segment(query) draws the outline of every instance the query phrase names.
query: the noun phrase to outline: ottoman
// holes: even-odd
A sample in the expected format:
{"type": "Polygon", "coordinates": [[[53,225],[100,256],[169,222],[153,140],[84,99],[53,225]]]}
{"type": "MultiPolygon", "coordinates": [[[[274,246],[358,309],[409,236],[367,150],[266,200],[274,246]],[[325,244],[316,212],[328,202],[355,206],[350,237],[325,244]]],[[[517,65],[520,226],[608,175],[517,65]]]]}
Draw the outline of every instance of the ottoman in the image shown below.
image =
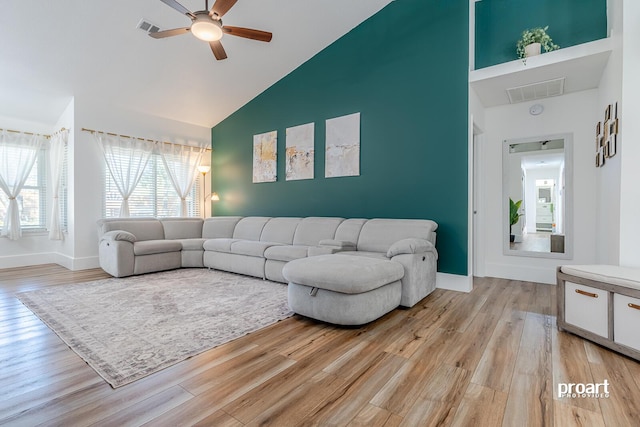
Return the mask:
{"type": "Polygon", "coordinates": [[[284,267],[282,272],[284,277],[288,282],[288,302],[292,311],[307,317],[339,325],[360,325],[373,321],[399,306],[401,298],[401,280],[404,275],[404,269],[402,265],[394,261],[376,258],[339,254],[328,254],[299,259],[288,262],[284,267]]]}

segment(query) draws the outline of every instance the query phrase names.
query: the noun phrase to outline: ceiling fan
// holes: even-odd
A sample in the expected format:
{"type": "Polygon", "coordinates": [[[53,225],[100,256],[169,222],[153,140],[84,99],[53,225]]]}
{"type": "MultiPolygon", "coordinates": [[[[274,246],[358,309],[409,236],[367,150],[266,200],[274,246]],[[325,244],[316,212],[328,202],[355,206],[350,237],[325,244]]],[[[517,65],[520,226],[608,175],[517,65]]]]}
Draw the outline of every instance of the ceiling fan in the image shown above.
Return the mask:
{"type": "Polygon", "coordinates": [[[149,33],[150,36],[157,39],[170,37],[190,32],[196,37],[201,40],[209,42],[213,54],[217,60],[222,60],[228,57],[220,41],[223,35],[226,34],[266,42],[272,41],[272,33],[253,29],[223,25],[221,18],[226,13],[234,6],[237,0],[216,0],[211,9],[209,11],[208,0],[205,0],[205,10],[192,12],[175,0],[160,0],[174,9],[190,18],[192,22],[190,26],[186,27],[167,30],[149,33]]]}

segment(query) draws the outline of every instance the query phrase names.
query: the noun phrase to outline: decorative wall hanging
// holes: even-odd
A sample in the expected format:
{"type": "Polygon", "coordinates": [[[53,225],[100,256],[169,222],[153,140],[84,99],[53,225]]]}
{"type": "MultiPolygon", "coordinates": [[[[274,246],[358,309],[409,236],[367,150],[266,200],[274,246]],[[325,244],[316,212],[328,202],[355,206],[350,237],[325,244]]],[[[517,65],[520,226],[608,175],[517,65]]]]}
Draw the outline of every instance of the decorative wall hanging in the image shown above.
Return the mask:
{"type": "Polygon", "coordinates": [[[325,163],[325,177],[356,176],[360,176],[360,112],[348,115],[326,120],[326,140],[325,163]]]}
{"type": "Polygon", "coordinates": [[[273,131],[261,134],[254,135],[253,142],[253,183],[270,182],[275,182],[277,178],[277,131],[273,131]]]}
{"type": "Polygon", "coordinates": [[[285,170],[286,174],[286,180],[293,180],[314,179],[314,122],[286,129],[286,166],[285,170]]]}
{"type": "Polygon", "coordinates": [[[610,158],[616,155],[619,141],[619,129],[618,106],[617,102],[614,104],[609,104],[605,109],[604,118],[604,122],[598,122],[596,126],[596,154],[595,163],[596,167],[602,167],[606,163],[606,159],[610,158]]]}

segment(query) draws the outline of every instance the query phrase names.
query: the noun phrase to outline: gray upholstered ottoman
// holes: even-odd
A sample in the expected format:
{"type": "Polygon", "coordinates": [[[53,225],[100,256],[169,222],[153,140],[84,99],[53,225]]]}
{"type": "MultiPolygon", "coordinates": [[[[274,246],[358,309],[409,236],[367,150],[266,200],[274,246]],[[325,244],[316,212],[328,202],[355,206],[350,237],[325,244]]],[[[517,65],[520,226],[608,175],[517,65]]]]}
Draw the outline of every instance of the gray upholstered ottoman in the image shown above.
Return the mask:
{"type": "Polygon", "coordinates": [[[404,274],[404,267],[397,262],[378,258],[338,254],[316,256],[290,261],[283,267],[283,276],[288,282],[288,300],[291,310],[301,315],[335,324],[346,325],[360,325],[373,321],[399,306],[401,298],[401,280],[404,274]]]}

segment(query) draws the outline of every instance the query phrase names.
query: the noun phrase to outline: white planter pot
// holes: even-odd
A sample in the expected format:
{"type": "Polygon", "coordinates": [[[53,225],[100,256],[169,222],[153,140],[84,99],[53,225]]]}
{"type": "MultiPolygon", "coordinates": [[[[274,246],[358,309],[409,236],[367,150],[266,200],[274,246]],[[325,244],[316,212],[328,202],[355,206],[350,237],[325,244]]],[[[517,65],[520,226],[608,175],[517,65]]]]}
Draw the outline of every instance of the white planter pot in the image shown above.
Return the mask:
{"type": "Polygon", "coordinates": [[[525,46],[525,57],[529,57],[542,54],[541,53],[541,44],[539,43],[532,43],[530,44],[525,46]]]}

